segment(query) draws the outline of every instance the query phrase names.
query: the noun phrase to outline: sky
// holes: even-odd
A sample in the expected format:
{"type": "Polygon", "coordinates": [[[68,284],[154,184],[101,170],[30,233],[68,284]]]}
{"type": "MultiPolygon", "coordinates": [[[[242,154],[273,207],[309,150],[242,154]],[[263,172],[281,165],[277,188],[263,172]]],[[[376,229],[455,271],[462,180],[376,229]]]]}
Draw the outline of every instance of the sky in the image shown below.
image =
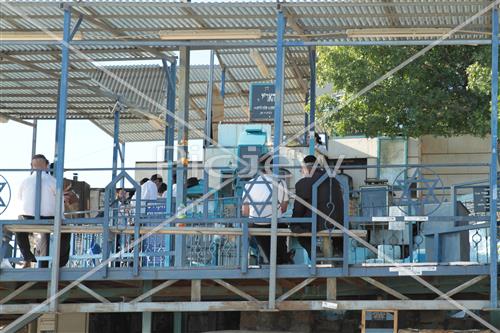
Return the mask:
{"type": "MultiPolygon", "coordinates": [[[[3,213],[0,207],[0,219],[8,219],[15,218],[18,214],[18,202],[15,200],[21,181],[30,174],[26,172],[8,172],[4,169],[29,169],[32,149],[32,138],[33,132],[31,127],[12,121],[5,123],[0,123],[0,175],[6,179],[9,185],[0,192],[0,196],[7,204],[9,188],[10,186],[11,199],[7,208],[3,213]]],[[[67,120],[65,162],[65,168],[111,168],[112,164],[113,140],[110,136],[89,121],[85,120],[67,120]]],[[[162,151],[163,142],[134,142],[126,143],[125,156],[125,167],[134,167],[137,161],[157,161],[158,151],[162,151]]],[[[43,154],[52,162],[54,157],[55,141],[55,120],[39,120],[38,125],[36,154],[43,154]]],[[[88,171],[84,172],[78,172],[79,180],[85,181],[93,187],[105,187],[111,179],[111,171],[88,171]]],[[[209,64],[209,51],[191,51],[191,65],[209,64]]],[[[140,63],[157,63],[161,65],[161,61],[149,61],[140,63]]],[[[115,62],[107,65],[123,65],[123,62],[115,62]]],[[[72,178],[72,172],[66,172],[65,177],[72,178]]]]}

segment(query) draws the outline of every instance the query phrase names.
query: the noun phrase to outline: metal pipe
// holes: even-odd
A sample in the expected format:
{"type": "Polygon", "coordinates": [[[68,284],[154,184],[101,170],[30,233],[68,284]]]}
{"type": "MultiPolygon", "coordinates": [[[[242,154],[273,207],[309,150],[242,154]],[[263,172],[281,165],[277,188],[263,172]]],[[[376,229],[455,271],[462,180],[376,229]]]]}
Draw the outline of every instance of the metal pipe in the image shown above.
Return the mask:
{"type": "MultiPolygon", "coordinates": [[[[158,41],[146,41],[98,40],[75,40],[71,44],[76,47],[81,46],[100,46],[129,47],[133,46],[140,47],[171,47],[174,49],[184,47],[190,47],[194,49],[215,49],[226,48],[230,49],[268,47],[275,47],[275,43],[262,41],[245,41],[241,42],[229,41],[168,41],[164,40],[158,41]]],[[[389,40],[387,41],[289,41],[284,43],[284,47],[330,46],[422,46],[429,45],[436,42],[436,40],[389,40]]],[[[6,46],[31,45],[58,46],[62,43],[58,41],[45,40],[47,41],[6,40],[1,43],[6,46]]],[[[491,45],[492,39],[465,39],[463,40],[444,40],[438,45],[491,45]]]]}
{"type": "Polygon", "coordinates": [[[35,201],[35,221],[39,222],[40,221],[41,211],[41,197],[42,181],[41,176],[42,178],[42,170],[35,170],[36,174],[36,180],[35,201]]]}
{"type": "Polygon", "coordinates": [[[30,160],[36,153],[37,139],[37,119],[35,119],[33,120],[32,131],[32,148],[30,160]]]}
{"type": "MultiPolygon", "coordinates": [[[[296,47],[319,46],[426,46],[436,42],[436,40],[388,40],[386,41],[290,41],[285,43],[285,47],[296,47]]],[[[456,45],[470,45],[474,46],[479,45],[491,45],[491,40],[448,40],[448,39],[440,42],[437,46],[456,45]]]]}
{"type": "Polygon", "coordinates": [[[222,68],[221,77],[221,81],[220,94],[223,99],[225,95],[225,91],[226,73],[226,67],[224,67],[222,68]]]}
{"type": "Polygon", "coordinates": [[[310,119],[309,124],[309,154],[314,156],[315,148],[315,122],[316,100],[316,51],[315,47],[311,47],[309,50],[310,79],[310,87],[309,98],[310,110],[309,115],[310,119]]]}
{"type": "Polygon", "coordinates": [[[112,180],[117,176],[118,162],[119,145],[120,145],[119,139],[120,123],[120,107],[117,102],[113,108],[114,114],[114,119],[113,140],[113,144],[112,167],[112,180]]]}
{"type": "MultiPolygon", "coordinates": [[[[124,141],[121,145],[121,172],[125,172],[125,152],[126,146],[124,141]]],[[[125,178],[122,178],[121,181],[121,188],[125,188],[125,178]]]]}
{"type": "Polygon", "coordinates": [[[490,266],[490,296],[491,308],[498,308],[498,275],[497,277],[498,269],[497,234],[497,202],[498,188],[497,184],[498,142],[498,82],[499,68],[498,70],[499,44],[498,39],[499,29],[498,4],[492,8],[492,62],[491,103],[492,107],[491,118],[491,154],[490,177],[490,266]]]}
{"type": "MultiPolygon", "coordinates": [[[[167,218],[171,217],[172,212],[173,192],[173,168],[174,150],[175,128],[175,101],[176,79],[176,61],[172,62],[169,67],[166,59],[162,60],[163,67],[166,77],[166,116],[165,114],[166,125],[165,146],[164,159],[167,165],[167,178],[166,203],[166,216],[167,218]]],[[[169,235],[166,238],[166,249],[171,250],[173,236],[169,235]]],[[[169,267],[171,263],[170,256],[166,256],[165,265],[169,267]]]]}
{"type": "MultiPolygon", "coordinates": [[[[208,147],[209,147],[212,136],[212,106],[213,92],[214,70],[214,60],[215,54],[214,50],[211,50],[210,55],[209,78],[207,88],[206,108],[205,109],[206,116],[205,131],[204,148],[205,152],[208,147]]],[[[209,193],[209,173],[207,167],[204,167],[203,177],[204,181],[204,193],[209,193]]],[[[203,212],[204,218],[208,218],[208,200],[203,200],[203,212]]],[[[204,154],[204,160],[206,155],[204,154]]]]}
{"type": "MultiPolygon", "coordinates": [[[[189,120],[189,81],[190,51],[191,50],[187,47],[180,48],[179,61],[179,80],[180,84],[179,97],[179,102],[180,120],[178,130],[178,148],[176,178],[177,189],[176,198],[176,205],[177,211],[185,205],[186,199],[186,191],[188,159],[188,128],[186,125],[189,120]]],[[[184,263],[185,237],[180,235],[175,237],[175,266],[182,266],[184,263]]]]}
{"type": "Polygon", "coordinates": [[[70,52],[71,22],[71,6],[64,4],[64,15],[63,42],[61,46],[62,53],[61,56],[61,73],[56,126],[57,130],[56,137],[56,145],[54,162],[55,166],[56,192],[53,239],[51,251],[52,257],[51,282],[49,287],[50,305],[50,310],[56,312],[58,301],[56,295],[58,291],[59,278],[60,246],[61,226],[63,218],[64,208],[63,204],[64,196],[64,168],[65,146],[66,119],[68,88],[70,52]]]}
{"type": "MultiPolygon", "coordinates": [[[[284,46],[284,36],[286,25],[286,18],[281,8],[278,8],[277,15],[277,31],[276,54],[276,72],[275,91],[276,95],[275,99],[274,122],[274,138],[273,146],[274,150],[273,163],[273,176],[275,181],[279,181],[280,147],[282,143],[283,112],[284,92],[285,49],[284,46]]],[[[272,210],[273,212],[271,222],[270,262],[269,281],[269,292],[268,305],[269,309],[274,309],[276,305],[276,275],[277,269],[276,265],[277,259],[277,249],[278,205],[278,191],[277,186],[273,186],[272,197],[272,210]]]]}

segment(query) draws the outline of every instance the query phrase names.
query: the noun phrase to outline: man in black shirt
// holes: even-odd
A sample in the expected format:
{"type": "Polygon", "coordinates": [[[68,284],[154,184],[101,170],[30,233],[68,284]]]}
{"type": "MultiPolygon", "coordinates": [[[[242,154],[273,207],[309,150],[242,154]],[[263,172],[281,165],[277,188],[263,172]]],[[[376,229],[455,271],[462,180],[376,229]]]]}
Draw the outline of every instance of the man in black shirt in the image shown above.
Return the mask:
{"type": "MultiPolygon", "coordinates": [[[[313,207],[319,211],[317,214],[317,231],[329,229],[333,229],[334,225],[330,222],[324,219],[319,212],[342,225],[344,214],[343,198],[341,185],[337,179],[328,177],[318,186],[317,207],[313,207]]],[[[292,217],[302,218],[303,217],[312,217],[311,209],[313,196],[313,185],[324,175],[326,171],[318,166],[315,156],[309,155],[304,158],[302,170],[304,177],[295,184],[296,198],[294,202],[293,213],[292,217]]],[[[307,223],[295,223],[291,225],[292,232],[302,233],[311,231],[311,224],[307,223]]],[[[298,237],[300,245],[308,252],[309,258],[311,255],[311,238],[307,237],[298,237]]],[[[343,243],[342,238],[335,238],[333,241],[333,251],[336,253],[341,253],[343,243]]]]}

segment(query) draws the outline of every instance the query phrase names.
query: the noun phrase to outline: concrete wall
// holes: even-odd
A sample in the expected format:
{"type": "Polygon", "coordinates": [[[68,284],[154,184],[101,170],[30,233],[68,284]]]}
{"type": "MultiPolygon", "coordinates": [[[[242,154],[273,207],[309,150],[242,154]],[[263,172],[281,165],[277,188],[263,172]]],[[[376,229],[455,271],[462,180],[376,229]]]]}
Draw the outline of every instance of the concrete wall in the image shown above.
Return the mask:
{"type": "MultiPolygon", "coordinates": [[[[489,151],[490,137],[480,138],[468,135],[453,137],[445,137],[425,136],[418,138],[412,138],[408,139],[407,150],[407,160],[408,164],[450,164],[473,163],[489,163],[490,159],[489,151]]],[[[339,158],[342,154],[346,158],[367,158],[367,165],[376,165],[379,157],[379,138],[345,137],[347,138],[330,138],[329,143],[329,158],[339,158]]],[[[445,186],[464,182],[487,179],[489,175],[489,168],[485,166],[483,167],[432,167],[432,170],[439,175],[445,186]]],[[[367,170],[367,178],[373,178],[377,176],[377,168],[367,170]]],[[[363,182],[363,179],[355,179],[355,185],[363,182]]]]}
{"type": "MultiPolygon", "coordinates": [[[[437,164],[482,163],[490,163],[490,158],[489,151],[490,137],[480,138],[467,135],[468,136],[449,137],[451,138],[428,136],[424,136],[420,138],[420,161],[424,164],[437,164]]],[[[445,186],[465,182],[488,179],[489,175],[489,169],[486,165],[485,167],[433,167],[432,169],[439,175],[445,186]]]]}

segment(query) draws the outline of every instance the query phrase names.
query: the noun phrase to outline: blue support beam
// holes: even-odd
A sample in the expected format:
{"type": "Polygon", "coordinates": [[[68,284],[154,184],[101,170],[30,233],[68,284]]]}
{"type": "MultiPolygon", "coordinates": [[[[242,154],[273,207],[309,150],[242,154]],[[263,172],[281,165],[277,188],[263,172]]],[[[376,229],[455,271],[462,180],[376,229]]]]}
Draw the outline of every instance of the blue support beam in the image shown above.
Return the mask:
{"type": "MultiPolygon", "coordinates": [[[[284,37],[286,25],[286,18],[281,8],[278,8],[277,15],[277,33],[276,56],[276,63],[275,90],[276,94],[275,101],[274,119],[273,160],[273,176],[276,182],[279,178],[280,148],[282,143],[284,102],[285,88],[284,80],[285,60],[285,56],[284,37]]],[[[270,309],[274,309],[276,304],[276,274],[277,270],[276,266],[277,258],[277,235],[278,219],[277,215],[278,209],[277,187],[273,185],[272,198],[272,210],[273,212],[271,222],[270,262],[269,287],[269,294],[268,305],[270,309]]]]}
{"type": "Polygon", "coordinates": [[[32,137],[32,149],[30,159],[31,161],[31,157],[35,155],[36,154],[37,142],[37,120],[35,119],[33,120],[32,137]]]}
{"type": "MultiPolygon", "coordinates": [[[[205,152],[211,143],[212,129],[212,107],[213,93],[214,71],[214,62],[215,54],[214,50],[211,50],[210,55],[209,77],[208,81],[207,90],[206,106],[205,110],[206,114],[205,118],[205,129],[204,148],[205,152]]],[[[209,173],[207,168],[205,166],[203,175],[204,183],[204,194],[209,193],[209,173]]],[[[209,200],[208,199],[203,201],[203,212],[204,218],[208,218],[208,206],[209,200]]]]}
{"type": "Polygon", "coordinates": [[[63,185],[64,179],[65,136],[66,130],[66,119],[68,88],[69,69],[70,53],[71,23],[71,6],[64,4],[64,14],[63,41],[61,45],[62,54],[61,59],[61,68],[56,126],[57,130],[55,148],[55,156],[54,160],[55,166],[56,192],[53,240],[51,250],[52,261],[51,280],[49,290],[49,297],[51,298],[50,307],[51,311],[56,311],[58,302],[56,295],[58,291],[59,277],[60,245],[61,227],[63,218],[64,208],[63,202],[64,198],[64,189],[63,185]]]}
{"type": "MultiPolygon", "coordinates": [[[[164,161],[166,162],[167,170],[167,175],[166,180],[167,184],[166,199],[166,217],[169,218],[173,211],[172,207],[173,199],[173,170],[175,130],[175,102],[176,80],[176,62],[172,62],[170,66],[168,64],[166,59],[163,59],[162,61],[166,82],[166,112],[165,119],[166,123],[165,134],[165,142],[164,161]]],[[[173,237],[169,234],[166,238],[166,242],[165,247],[169,250],[171,250],[173,237]]],[[[170,255],[167,255],[165,263],[167,267],[171,265],[170,255]]]]}
{"type": "MultiPolygon", "coordinates": [[[[186,202],[188,158],[188,132],[189,112],[189,86],[190,48],[181,46],[179,54],[179,102],[178,143],[177,159],[176,180],[177,187],[176,200],[176,211],[178,212],[185,207],[186,202]]],[[[181,235],[175,235],[175,266],[182,266],[184,263],[185,253],[185,236],[181,235]]]]}
{"type": "Polygon", "coordinates": [[[226,73],[226,67],[224,67],[222,68],[221,77],[221,81],[220,94],[223,99],[225,95],[225,91],[226,73]]]}
{"type": "Polygon", "coordinates": [[[490,271],[490,296],[491,308],[498,308],[498,266],[497,237],[497,197],[498,193],[497,178],[498,148],[498,84],[498,78],[499,72],[498,68],[499,54],[499,43],[498,39],[499,29],[498,5],[495,5],[492,10],[492,64],[491,103],[492,107],[491,118],[491,154],[490,177],[490,256],[491,260],[490,271]]]}
{"type": "Polygon", "coordinates": [[[112,171],[112,175],[111,179],[115,178],[117,174],[118,164],[118,158],[120,146],[119,138],[120,126],[120,107],[117,102],[113,109],[114,121],[113,140],[112,171]]]}
{"type": "Polygon", "coordinates": [[[166,212],[168,217],[172,213],[173,195],[173,176],[174,156],[175,126],[175,110],[176,88],[176,75],[177,73],[176,62],[172,62],[169,67],[165,59],[163,61],[163,69],[164,67],[167,83],[167,100],[166,125],[167,123],[166,132],[166,143],[165,159],[167,162],[167,179],[166,212]]]}
{"type": "Polygon", "coordinates": [[[309,154],[314,156],[315,148],[315,138],[314,134],[315,130],[315,122],[316,100],[316,47],[310,47],[309,50],[310,79],[310,83],[309,100],[310,107],[309,118],[310,116],[309,125],[309,154]]]}
{"type": "MultiPolygon", "coordinates": [[[[244,41],[240,42],[220,40],[195,41],[141,40],[129,40],[125,41],[121,40],[77,40],[73,42],[74,46],[95,46],[136,47],[187,47],[205,50],[215,48],[220,49],[227,48],[231,49],[238,48],[276,47],[275,42],[244,41]]],[[[285,42],[284,47],[327,46],[424,46],[435,43],[435,40],[389,40],[387,41],[289,41],[285,42]]],[[[448,39],[443,41],[438,44],[442,46],[449,45],[491,45],[491,39],[470,39],[464,40],[448,39]]],[[[11,40],[6,40],[1,43],[6,46],[31,45],[57,46],[60,42],[51,40],[41,41],[11,40]]]]}

